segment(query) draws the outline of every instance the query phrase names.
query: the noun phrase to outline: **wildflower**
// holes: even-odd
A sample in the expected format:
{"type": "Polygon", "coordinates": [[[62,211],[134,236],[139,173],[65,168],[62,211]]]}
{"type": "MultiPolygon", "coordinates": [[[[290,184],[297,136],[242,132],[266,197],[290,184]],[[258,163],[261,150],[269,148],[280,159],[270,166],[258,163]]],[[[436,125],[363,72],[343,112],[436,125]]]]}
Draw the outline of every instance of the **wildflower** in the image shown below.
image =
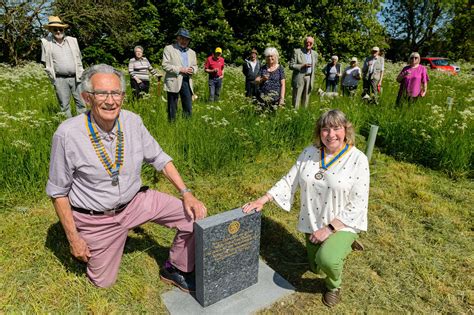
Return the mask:
{"type": "Polygon", "coordinates": [[[12,143],[13,146],[15,147],[23,150],[26,151],[32,147],[32,145],[28,142],[24,140],[18,139],[19,140],[14,140],[12,143]]]}

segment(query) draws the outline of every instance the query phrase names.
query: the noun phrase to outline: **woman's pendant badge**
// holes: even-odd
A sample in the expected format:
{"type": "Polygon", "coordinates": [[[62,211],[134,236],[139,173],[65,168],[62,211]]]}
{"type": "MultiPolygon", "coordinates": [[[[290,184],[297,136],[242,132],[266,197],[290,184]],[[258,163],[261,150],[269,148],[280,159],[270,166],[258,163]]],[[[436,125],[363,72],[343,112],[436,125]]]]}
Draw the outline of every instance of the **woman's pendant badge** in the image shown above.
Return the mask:
{"type": "Polygon", "coordinates": [[[113,186],[117,186],[119,182],[119,179],[117,175],[114,175],[112,178],[112,184],[113,186]]]}
{"type": "Polygon", "coordinates": [[[315,179],[318,180],[322,180],[324,177],[324,171],[325,171],[324,169],[320,169],[315,175],[315,179]]]}

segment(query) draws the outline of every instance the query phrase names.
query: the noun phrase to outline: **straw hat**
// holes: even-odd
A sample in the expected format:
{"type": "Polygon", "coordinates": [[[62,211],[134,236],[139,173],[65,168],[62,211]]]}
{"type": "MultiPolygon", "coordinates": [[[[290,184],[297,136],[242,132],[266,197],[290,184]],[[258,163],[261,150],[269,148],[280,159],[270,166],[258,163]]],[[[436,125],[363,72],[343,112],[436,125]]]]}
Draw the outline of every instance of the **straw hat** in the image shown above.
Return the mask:
{"type": "Polygon", "coordinates": [[[45,29],[49,29],[54,27],[67,28],[69,27],[69,25],[62,22],[60,18],[57,16],[49,16],[48,19],[48,24],[43,26],[45,29]]]}

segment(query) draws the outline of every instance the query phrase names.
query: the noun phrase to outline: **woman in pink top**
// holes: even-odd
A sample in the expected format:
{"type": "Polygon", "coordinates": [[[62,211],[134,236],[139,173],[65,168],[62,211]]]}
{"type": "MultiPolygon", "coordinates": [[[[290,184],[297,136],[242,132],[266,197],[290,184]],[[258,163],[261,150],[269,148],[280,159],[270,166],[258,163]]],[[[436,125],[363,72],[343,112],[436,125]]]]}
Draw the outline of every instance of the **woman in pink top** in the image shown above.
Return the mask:
{"type": "Polygon", "coordinates": [[[423,97],[426,95],[428,82],[429,80],[426,68],[420,64],[420,56],[418,52],[413,52],[410,56],[409,65],[404,67],[400,73],[397,78],[397,82],[401,83],[396,103],[399,105],[403,101],[412,102],[416,101],[419,97],[423,97]]]}

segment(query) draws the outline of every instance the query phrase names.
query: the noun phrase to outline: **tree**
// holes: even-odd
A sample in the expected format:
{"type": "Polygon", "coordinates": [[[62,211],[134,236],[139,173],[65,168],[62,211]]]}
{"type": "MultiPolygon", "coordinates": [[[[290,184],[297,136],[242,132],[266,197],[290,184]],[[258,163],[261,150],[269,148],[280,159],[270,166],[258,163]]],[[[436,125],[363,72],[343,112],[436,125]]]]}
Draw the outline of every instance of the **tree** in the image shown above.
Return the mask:
{"type": "Polygon", "coordinates": [[[327,1],[315,2],[311,7],[311,15],[313,18],[310,24],[310,29],[313,29],[319,43],[320,50],[323,56],[329,59],[330,55],[336,55],[348,59],[354,56],[366,56],[372,46],[378,46],[382,49],[388,48],[383,27],[376,16],[380,9],[380,2],[368,0],[363,1],[341,0],[327,1]]]}
{"type": "MultiPolygon", "coordinates": [[[[77,38],[82,49],[83,58],[84,64],[92,64],[98,62],[112,64],[121,64],[131,56],[134,47],[138,42],[144,38],[153,38],[152,34],[155,33],[153,19],[156,17],[152,14],[144,21],[137,18],[137,12],[148,13],[145,8],[141,11],[136,11],[132,1],[123,1],[101,0],[102,1],[88,0],[75,1],[67,0],[56,0],[53,5],[55,14],[71,26],[68,32],[77,38]],[[152,29],[141,30],[139,28],[144,22],[149,23],[152,29]]],[[[141,1],[137,1],[142,5],[141,1]]]]}
{"type": "Polygon", "coordinates": [[[408,54],[413,51],[418,51],[423,54],[430,50],[428,45],[433,38],[434,34],[441,29],[452,16],[453,1],[433,0],[391,0],[386,2],[382,14],[386,28],[391,37],[393,42],[397,43],[396,47],[392,47],[391,55],[397,59],[405,59],[408,54]]]}
{"type": "Polygon", "coordinates": [[[454,6],[454,15],[453,19],[449,20],[446,25],[443,32],[440,32],[440,36],[437,36],[438,50],[444,49],[446,52],[446,56],[455,59],[463,59],[468,61],[471,60],[473,53],[473,38],[474,40],[473,28],[474,20],[473,22],[472,2],[468,1],[458,1],[454,6]]]}
{"type": "Polygon", "coordinates": [[[40,43],[39,38],[41,34],[41,22],[49,9],[49,1],[45,0],[31,1],[14,1],[0,0],[0,26],[1,36],[0,40],[2,48],[1,60],[16,66],[22,59],[34,59],[39,54],[40,48],[40,43]]]}

